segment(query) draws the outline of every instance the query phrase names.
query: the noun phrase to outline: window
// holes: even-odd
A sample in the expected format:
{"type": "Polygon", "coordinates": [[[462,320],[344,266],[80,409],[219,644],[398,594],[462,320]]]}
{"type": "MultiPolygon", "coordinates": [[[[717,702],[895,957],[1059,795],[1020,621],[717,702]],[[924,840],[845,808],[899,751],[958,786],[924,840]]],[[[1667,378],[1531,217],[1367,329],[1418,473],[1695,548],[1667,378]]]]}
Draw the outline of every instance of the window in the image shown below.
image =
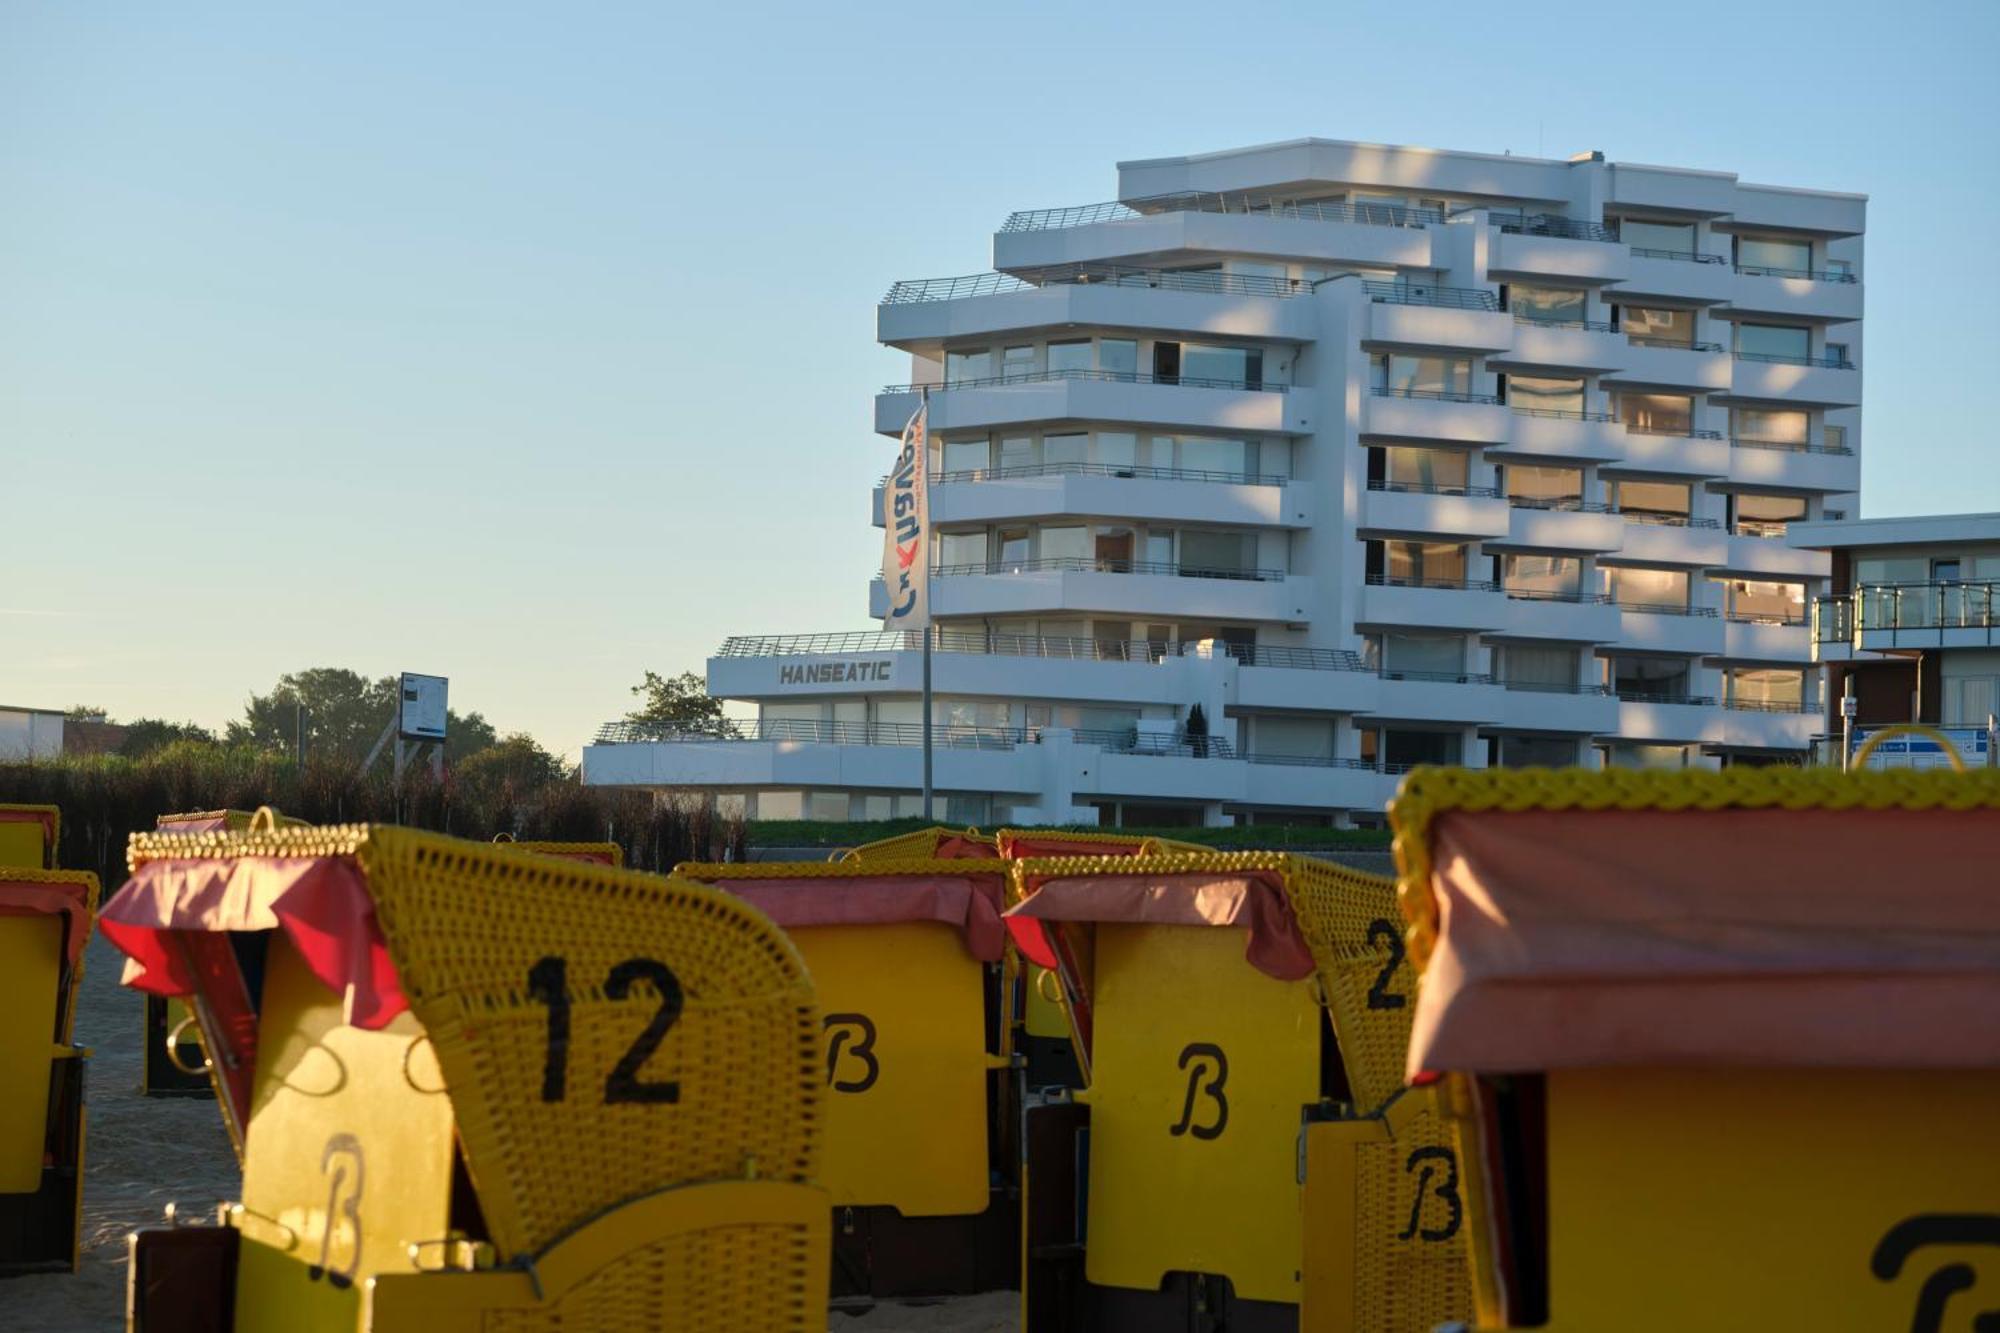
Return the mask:
{"type": "Polygon", "coordinates": [[[1254,386],[1262,383],[1263,359],[1262,350],[1186,343],[1181,346],[1181,367],[1179,373],[1184,379],[1213,380],[1254,386]]]}
{"type": "Polygon", "coordinates": [[[1582,322],[1587,318],[1588,294],[1585,290],[1529,286],[1514,284],[1507,288],[1507,305],[1517,319],[1533,322],[1566,323],[1582,322]]]}
{"type": "Polygon", "coordinates": [[[1851,364],[1849,358],[1849,345],[1845,343],[1837,343],[1829,341],[1824,346],[1824,356],[1826,360],[1842,366],[1851,364]]]}
{"type": "Polygon", "coordinates": [[[1115,469],[1130,469],[1135,466],[1136,436],[1130,433],[1114,432],[1100,432],[1095,436],[1096,464],[1115,469]]]}
{"type": "Polygon", "coordinates": [[[1805,411],[1753,408],[1735,408],[1732,414],[1733,436],[1738,439],[1803,448],[1808,443],[1809,416],[1805,411]]]}
{"type": "Polygon", "coordinates": [[[1100,369],[1120,375],[1134,374],[1137,370],[1137,342],[1127,339],[1102,339],[1098,346],[1098,363],[1100,369]]]}
{"type": "Polygon", "coordinates": [[[1676,519],[1684,522],[1691,514],[1691,486],[1684,483],[1621,480],[1611,484],[1611,503],[1619,513],[1642,519],[1676,519]]]}
{"type": "Polygon", "coordinates": [[[1465,584],[1467,547],[1461,544],[1408,541],[1384,541],[1382,545],[1384,552],[1384,568],[1388,584],[1400,586],[1434,586],[1457,587],[1465,584]]]}
{"type": "Polygon", "coordinates": [[[1851,260],[1829,258],[1825,263],[1824,271],[1829,277],[1840,278],[1851,277],[1853,270],[1851,260]]]}
{"type": "Polygon", "coordinates": [[[1738,356],[1759,358],[1784,362],[1805,361],[1810,355],[1810,331],[1805,328],[1770,324],[1738,323],[1736,335],[1736,351],[1738,356]]]}
{"type": "Polygon", "coordinates": [[[1511,553],[1500,556],[1501,585],[1509,595],[1547,600],[1575,598],[1581,590],[1581,563],[1578,557],[1511,553]]]}
{"type": "Polygon", "coordinates": [[[1511,375],[1505,378],[1505,396],[1509,405],[1517,411],[1543,412],[1571,416],[1580,416],[1584,407],[1585,380],[1581,377],[1554,377],[1511,375]]]}
{"type": "Polygon", "coordinates": [[[1001,375],[1003,379],[1013,380],[1027,378],[1034,373],[1036,358],[1036,349],[1032,345],[1007,347],[1003,350],[1001,375]]]}
{"type": "Polygon", "coordinates": [[[1505,736],[1497,738],[1498,744],[1493,758],[1496,766],[1504,768],[1541,767],[1551,768],[1574,766],[1577,760],[1577,743],[1570,739],[1546,737],[1505,736]]]}
{"type": "Polygon", "coordinates": [[[1691,747],[1667,745],[1634,743],[1612,746],[1607,753],[1608,766],[1629,769],[1680,769],[1688,766],[1691,747]]]}
{"type": "Polygon", "coordinates": [[[943,471],[949,474],[984,470],[989,466],[990,444],[986,438],[973,440],[946,441],[943,450],[943,471]]]}
{"type": "Polygon", "coordinates": [[[1731,496],[1732,529],[1737,535],[1779,539],[1784,538],[1789,523],[1805,520],[1807,513],[1807,501],[1801,497],[1762,494],[1745,492],[1731,496]]]}
{"type": "Polygon", "coordinates": [[[987,566],[988,538],[984,531],[970,533],[958,532],[940,532],[936,534],[938,568],[979,569],[987,566]]]}
{"type": "Polygon", "coordinates": [[[1583,493],[1583,473],[1581,469],[1534,465],[1510,464],[1505,467],[1506,494],[1511,504],[1519,507],[1538,508],[1573,508],[1581,504],[1583,493]]]}
{"type": "Polygon", "coordinates": [[[1072,567],[1085,568],[1090,561],[1093,548],[1091,529],[1083,526],[1046,526],[1039,530],[1039,560],[1073,562],[1072,567]]]}
{"type": "Polygon", "coordinates": [[[1833,425],[1829,424],[1824,427],[1824,446],[1829,452],[1842,453],[1847,452],[1846,436],[1847,432],[1845,426],[1833,425]]]}
{"type": "Polygon", "coordinates": [[[1736,240],[1736,261],[1738,266],[1748,272],[1766,272],[1781,276],[1802,276],[1812,270],[1812,248],[1810,242],[1786,238],[1739,236],[1736,240]]]}
{"type": "Polygon", "coordinates": [[[1051,375],[1092,370],[1092,343],[1088,340],[1050,342],[1047,349],[1048,369],[1051,375]]]}
{"type": "Polygon", "coordinates": [[[1255,754],[1307,759],[1332,757],[1334,737],[1332,719],[1284,717],[1280,716],[1257,716],[1252,719],[1251,746],[1255,754]]]}
{"type": "Polygon", "coordinates": [[[1860,558],[1855,563],[1855,582],[1857,586],[1907,584],[1921,584],[1928,581],[1930,572],[1929,562],[1921,557],[1888,557],[1884,558],[1860,558]]]}
{"type": "Polygon", "coordinates": [[[1621,699],[1661,702],[1686,701],[1689,697],[1689,662],[1683,658],[1613,657],[1608,660],[1607,675],[1614,693],[1621,699]]]}
{"type": "Polygon", "coordinates": [[[1392,446],[1378,451],[1373,463],[1387,489],[1433,493],[1463,491],[1468,484],[1469,466],[1467,454],[1461,451],[1392,446]]]}
{"type": "Polygon", "coordinates": [[[1716,580],[1723,584],[1726,613],[1731,620],[1766,624],[1793,625],[1806,623],[1805,586],[1800,583],[1736,579],[1716,580]]]}
{"type": "Polygon", "coordinates": [[[1392,770],[1423,764],[1455,765],[1461,761],[1460,735],[1455,732],[1408,731],[1384,729],[1380,732],[1379,753],[1381,763],[1392,770]]]}
{"type": "Polygon", "coordinates": [[[981,380],[991,377],[991,353],[986,348],[974,351],[958,351],[946,352],[946,383],[953,384],[971,380],[981,380]]]}
{"type": "Polygon", "coordinates": [[[1237,532],[1194,529],[1186,529],[1181,532],[1180,563],[1183,571],[1249,572],[1255,568],[1255,535],[1237,532]]]}
{"type": "Polygon", "coordinates": [[[1688,605],[1689,577],[1687,571],[1626,567],[1612,567],[1606,570],[1610,595],[1620,606],[1661,609],[1685,609],[1688,605]]]}
{"type": "Polygon", "coordinates": [[[1470,359],[1402,354],[1379,354],[1374,361],[1375,387],[1421,396],[1440,394],[1464,394],[1470,391],[1472,364],[1470,359]]]}
{"type": "Polygon", "coordinates": [[[1386,634],[1367,640],[1365,658],[1377,670],[1392,677],[1408,673],[1431,676],[1459,677],[1465,673],[1465,640],[1457,635],[1386,634]]]}
{"type": "Polygon", "coordinates": [[[999,467],[1004,470],[1031,469],[1038,463],[1038,451],[1034,437],[1003,437],[1000,442],[999,467]]]}
{"type": "Polygon", "coordinates": [[[2000,710],[2000,676],[1978,676],[1946,677],[1943,681],[1942,724],[1949,726],[1984,726],[1990,715],[2000,710]]]}
{"type": "Polygon", "coordinates": [[[1243,441],[1191,437],[1180,440],[1180,466],[1184,469],[1242,475],[1248,471],[1245,445],[1243,441]]]}
{"type": "Polygon", "coordinates": [[[1043,437],[1041,465],[1047,469],[1080,466],[1086,462],[1089,442],[1087,434],[1050,434],[1043,437]]]}
{"type": "Polygon", "coordinates": [[[1131,572],[1135,546],[1135,534],[1130,527],[1100,526],[1094,531],[1094,554],[1099,569],[1109,572],[1131,572]]]}
{"type": "Polygon", "coordinates": [[[1647,250],[1658,254],[1691,257],[1696,253],[1696,228],[1694,224],[1659,222],[1625,218],[1618,221],[1620,240],[1637,250],[1647,250]]]}
{"type": "Polygon", "coordinates": [[[1630,341],[1651,346],[1691,347],[1695,340],[1695,311],[1648,307],[1625,306],[1620,308],[1620,324],[1630,341]]]}
{"type": "Polygon", "coordinates": [[[1503,685],[1510,690],[1550,692],[1572,692],[1577,684],[1579,656],[1575,648],[1535,647],[1509,644],[1500,649],[1500,673],[1503,685]]]}
{"type": "Polygon", "coordinates": [[[1624,393],[1617,396],[1618,416],[1628,429],[1650,434],[1687,435],[1693,430],[1694,398],[1688,395],[1624,393]]]}
{"type": "Polygon", "coordinates": [[[997,558],[1002,569],[1018,573],[1030,558],[1031,550],[1031,531],[1026,528],[1008,528],[999,530],[996,536],[997,558]]]}
{"type": "Polygon", "coordinates": [[[1724,672],[1725,699],[1731,703],[1752,705],[1779,711],[1802,711],[1805,699],[1805,672],[1798,669],[1749,668],[1733,667],[1724,672]]]}

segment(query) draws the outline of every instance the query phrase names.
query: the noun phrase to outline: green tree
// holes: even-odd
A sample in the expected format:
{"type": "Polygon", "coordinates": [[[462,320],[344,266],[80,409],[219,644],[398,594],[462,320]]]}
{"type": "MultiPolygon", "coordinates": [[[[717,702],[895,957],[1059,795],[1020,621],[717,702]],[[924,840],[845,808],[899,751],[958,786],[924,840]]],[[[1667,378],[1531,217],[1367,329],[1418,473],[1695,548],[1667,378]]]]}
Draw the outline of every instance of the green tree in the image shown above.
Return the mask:
{"type": "Polygon", "coordinates": [[[466,796],[487,803],[527,801],[551,785],[571,780],[574,774],[561,758],[547,750],[527,734],[515,732],[454,765],[452,778],[466,796]]]}
{"type": "MultiPolygon", "coordinates": [[[[389,676],[372,680],[348,669],[323,667],[285,674],[268,695],[254,695],[248,700],[243,721],[229,723],[227,741],[289,753],[295,744],[298,707],[304,705],[307,753],[315,757],[357,763],[366,757],[397,708],[398,677],[389,676]]],[[[447,755],[455,764],[496,743],[495,729],[479,713],[461,714],[451,710],[447,720],[447,755]]]]}
{"type": "Polygon", "coordinates": [[[641,684],[632,688],[631,693],[643,698],[644,706],[627,714],[627,719],[636,722],[689,723],[720,722],[724,715],[722,702],[708,695],[703,676],[691,671],[672,677],[663,677],[649,670],[641,684]]]}
{"type": "Polygon", "coordinates": [[[127,758],[141,758],[171,744],[182,741],[211,746],[216,744],[218,739],[213,732],[193,722],[174,723],[159,719],[140,718],[125,725],[126,735],[116,751],[127,758]]]}

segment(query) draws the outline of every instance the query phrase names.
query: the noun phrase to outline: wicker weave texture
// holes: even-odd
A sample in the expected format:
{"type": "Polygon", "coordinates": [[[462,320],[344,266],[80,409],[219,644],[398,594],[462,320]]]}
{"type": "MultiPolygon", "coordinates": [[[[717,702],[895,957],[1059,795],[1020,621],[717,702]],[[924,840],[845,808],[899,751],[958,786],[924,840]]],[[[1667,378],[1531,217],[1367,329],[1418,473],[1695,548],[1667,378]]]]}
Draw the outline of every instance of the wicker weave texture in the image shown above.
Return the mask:
{"type": "Polygon", "coordinates": [[[934,857],[939,843],[947,837],[961,836],[973,840],[992,842],[991,837],[972,827],[960,830],[939,826],[874,841],[835,854],[835,862],[876,862],[891,860],[929,859],[934,857]]]}
{"type": "MultiPolygon", "coordinates": [[[[74,870],[43,870],[11,867],[5,869],[3,878],[12,883],[85,885],[87,892],[87,911],[83,931],[87,935],[93,930],[100,901],[99,881],[94,873],[74,870]]],[[[57,1043],[66,1044],[72,1040],[77,997],[88,955],[87,950],[77,955],[74,963],[66,968],[59,999],[57,1043]]]]}
{"type": "Polygon", "coordinates": [[[1356,1175],[1353,1327],[1390,1333],[1428,1333],[1444,1322],[1466,1318],[1471,1310],[1467,1241],[1471,1218],[1465,1210],[1467,1187],[1451,1128],[1431,1105],[1404,1124],[1394,1139],[1359,1148],[1356,1175]]]}
{"type": "Polygon", "coordinates": [[[496,841],[495,845],[521,851],[607,864],[615,868],[624,867],[624,850],[621,844],[610,842],[577,842],[538,840],[509,840],[504,842],[496,841]]]}

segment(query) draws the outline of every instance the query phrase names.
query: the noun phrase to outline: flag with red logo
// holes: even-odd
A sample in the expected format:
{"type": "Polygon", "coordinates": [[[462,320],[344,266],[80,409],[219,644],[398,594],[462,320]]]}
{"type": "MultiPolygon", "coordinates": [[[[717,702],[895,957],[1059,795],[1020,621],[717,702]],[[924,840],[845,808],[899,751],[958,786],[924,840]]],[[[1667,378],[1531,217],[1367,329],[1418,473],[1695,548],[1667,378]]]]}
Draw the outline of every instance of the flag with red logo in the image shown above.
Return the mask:
{"type": "Polygon", "coordinates": [[[928,592],[929,554],[927,415],[928,399],[926,395],[904,429],[899,456],[886,484],[883,505],[884,528],[883,577],[888,596],[884,627],[890,630],[922,630],[929,626],[928,592]]]}

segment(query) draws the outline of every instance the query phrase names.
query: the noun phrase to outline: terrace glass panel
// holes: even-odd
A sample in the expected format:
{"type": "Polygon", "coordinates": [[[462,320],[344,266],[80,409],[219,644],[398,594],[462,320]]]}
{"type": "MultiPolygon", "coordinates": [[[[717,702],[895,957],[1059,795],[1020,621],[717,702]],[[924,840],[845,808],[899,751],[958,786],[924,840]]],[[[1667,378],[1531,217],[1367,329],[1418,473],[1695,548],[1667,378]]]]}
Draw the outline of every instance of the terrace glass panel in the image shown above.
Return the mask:
{"type": "Polygon", "coordinates": [[[946,353],[946,383],[950,384],[970,380],[984,379],[991,376],[991,353],[986,348],[972,351],[955,351],[946,353]]]}
{"type": "Polygon", "coordinates": [[[1624,567],[1614,567],[1607,570],[1609,592],[1618,605],[1655,608],[1685,608],[1688,604],[1689,578],[1687,571],[1624,567]]]}
{"type": "Polygon", "coordinates": [[[1687,433],[1693,429],[1694,399],[1688,395],[1624,393],[1617,397],[1619,419],[1629,426],[1645,431],[1661,433],[1687,433]]]}
{"type": "Polygon", "coordinates": [[[1696,228],[1694,224],[1647,221],[1627,218],[1618,222],[1619,238],[1630,247],[1668,253],[1693,255],[1696,248],[1696,228]]]}
{"type": "Polygon", "coordinates": [[[1385,541],[1384,548],[1386,574],[1395,583],[1462,583],[1466,578],[1467,547],[1461,544],[1416,542],[1412,541],[1385,541]]]}
{"type": "Polygon", "coordinates": [[[1557,507],[1581,502],[1583,493],[1583,474],[1581,469],[1546,466],[1509,464],[1505,470],[1507,496],[1514,503],[1528,507],[1557,507]]]}
{"type": "Polygon", "coordinates": [[[1809,329],[1787,326],[1746,323],[1738,323],[1736,349],[1741,354],[1799,359],[1807,358],[1810,348],[1810,333],[1809,329]]]}
{"type": "Polygon", "coordinates": [[[1501,557],[1502,586],[1509,593],[1540,594],[1551,597],[1574,597],[1581,590],[1581,561],[1575,557],[1534,554],[1506,554],[1501,557]]]}
{"type": "Polygon", "coordinates": [[[1551,377],[1511,375],[1506,380],[1507,398],[1509,405],[1518,409],[1551,411],[1566,413],[1581,413],[1584,407],[1585,380],[1580,377],[1551,377]]]}
{"type": "Polygon", "coordinates": [[[1470,391],[1472,364],[1470,359],[1402,354],[1384,354],[1375,360],[1376,386],[1407,392],[1460,394],[1470,391]]]}
{"type": "Polygon", "coordinates": [[[1611,483],[1613,504],[1621,513],[1651,516],[1686,518],[1691,514],[1691,487],[1686,484],[1649,481],[1617,481],[1611,483]]]}
{"type": "Polygon", "coordinates": [[[1654,344],[1670,344],[1676,346],[1691,346],[1695,339],[1695,313],[1691,310],[1625,306],[1620,312],[1622,330],[1630,337],[1654,344]]]}
{"type": "Polygon", "coordinates": [[[1812,269],[1812,248],[1809,242],[1791,239],[1738,236],[1736,262],[1743,267],[1768,268],[1793,272],[1806,272],[1812,269]]]}
{"type": "Polygon", "coordinates": [[[1385,479],[1392,485],[1424,489],[1447,488],[1463,488],[1468,484],[1469,466],[1467,453],[1459,451],[1392,446],[1384,450],[1385,479]]]}
{"type": "Polygon", "coordinates": [[[1508,292],[1508,307],[1517,318],[1537,322],[1579,322],[1587,319],[1588,295],[1584,290],[1517,285],[1510,285],[1508,292]]]}

